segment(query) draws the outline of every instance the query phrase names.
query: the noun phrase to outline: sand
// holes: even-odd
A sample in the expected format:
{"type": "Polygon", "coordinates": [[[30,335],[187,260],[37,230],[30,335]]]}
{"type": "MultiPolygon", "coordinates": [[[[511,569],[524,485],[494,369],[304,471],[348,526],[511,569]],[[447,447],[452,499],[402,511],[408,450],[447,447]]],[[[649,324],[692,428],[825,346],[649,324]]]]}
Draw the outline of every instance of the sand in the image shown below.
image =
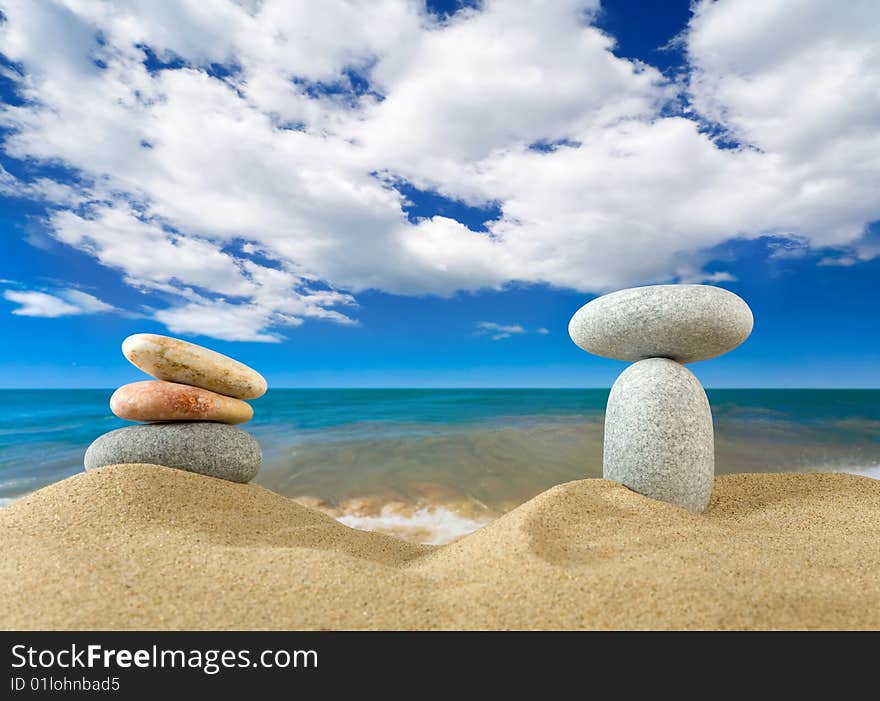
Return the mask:
{"type": "Polygon", "coordinates": [[[613,482],[595,479],[572,482],[551,489],[460,541],[441,547],[416,545],[389,536],[353,530],[324,515],[256,485],[242,485],[157,466],[112,466],[80,474],[31,494],[0,511],[0,627],[7,629],[434,629],[596,629],[617,628],[678,629],[880,628],[880,481],[842,474],[748,474],[719,477],[709,509],[700,515],[642,497],[613,482]]]}

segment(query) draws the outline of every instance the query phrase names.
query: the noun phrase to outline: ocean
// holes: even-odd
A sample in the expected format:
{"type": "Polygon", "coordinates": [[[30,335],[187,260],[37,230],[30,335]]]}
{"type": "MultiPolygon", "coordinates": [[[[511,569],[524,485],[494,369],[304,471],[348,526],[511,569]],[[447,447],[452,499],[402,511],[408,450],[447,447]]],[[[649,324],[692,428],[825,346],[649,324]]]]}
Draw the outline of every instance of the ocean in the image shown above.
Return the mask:
{"type": "MultiPolygon", "coordinates": [[[[443,543],[470,532],[555,484],[587,477],[600,477],[605,389],[277,389],[254,401],[255,419],[242,427],[261,441],[265,463],[255,482],[329,514],[352,527],[389,532],[420,542],[443,543]]],[[[716,473],[803,471],[844,471],[880,478],[880,390],[709,389],[716,430],[716,473]]],[[[85,447],[102,433],[130,424],[111,415],[107,404],[112,390],[0,390],[0,504],[81,471],[85,447]]]]}

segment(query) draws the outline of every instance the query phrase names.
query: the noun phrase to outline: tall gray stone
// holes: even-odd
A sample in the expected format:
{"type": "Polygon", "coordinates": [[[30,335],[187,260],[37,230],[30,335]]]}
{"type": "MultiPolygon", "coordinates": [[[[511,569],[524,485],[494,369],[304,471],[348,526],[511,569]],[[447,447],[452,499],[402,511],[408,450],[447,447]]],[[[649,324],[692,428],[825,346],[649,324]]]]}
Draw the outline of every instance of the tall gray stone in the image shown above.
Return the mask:
{"type": "Polygon", "coordinates": [[[624,370],[612,387],[606,409],[603,466],[603,476],[646,496],[671,503],[695,512],[702,512],[710,501],[714,478],[714,441],[711,411],[705,392],[696,377],[683,365],[665,358],[650,358],[634,363],[624,370]]]}

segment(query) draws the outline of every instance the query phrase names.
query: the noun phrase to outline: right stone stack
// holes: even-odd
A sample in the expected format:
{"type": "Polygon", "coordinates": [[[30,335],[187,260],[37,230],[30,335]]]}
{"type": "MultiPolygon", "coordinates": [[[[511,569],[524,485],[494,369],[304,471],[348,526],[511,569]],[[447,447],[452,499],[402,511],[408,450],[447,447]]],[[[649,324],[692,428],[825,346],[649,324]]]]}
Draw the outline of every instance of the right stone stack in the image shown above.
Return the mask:
{"type": "Polygon", "coordinates": [[[639,287],[622,290],[596,298],[579,309],[570,320],[569,335],[578,346],[595,355],[635,362],[622,373],[611,388],[606,410],[603,458],[603,476],[644,495],[697,512],[703,511],[710,501],[714,479],[714,437],[711,411],[703,386],[683,364],[715,357],[734,349],[748,338],[753,326],[753,316],[747,304],[732,292],[714,286],[681,284],[639,287]]]}

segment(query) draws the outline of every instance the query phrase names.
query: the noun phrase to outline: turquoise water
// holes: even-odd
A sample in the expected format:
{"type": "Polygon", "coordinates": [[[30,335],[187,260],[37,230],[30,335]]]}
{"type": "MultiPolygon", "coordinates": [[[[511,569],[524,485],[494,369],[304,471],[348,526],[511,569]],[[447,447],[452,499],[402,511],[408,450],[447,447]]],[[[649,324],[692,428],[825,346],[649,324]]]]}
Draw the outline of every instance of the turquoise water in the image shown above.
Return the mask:
{"type": "MultiPolygon", "coordinates": [[[[321,508],[356,525],[369,525],[368,518],[414,518],[419,509],[437,507],[470,519],[488,519],[563,481],[601,475],[602,420],[608,390],[466,389],[416,390],[280,390],[254,401],[255,419],[244,427],[258,438],[264,450],[264,465],[256,482],[321,508]]],[[[716,471],[720,474],[745,471],[842,470],[880,476],[880,390],[763,390],[709,390],[716,426],[716,471]]],[[[128,424],[108,412],[109,390],[0,391],[0,503],[79,472],[87,445],[102,433],[128,424]]]]}

